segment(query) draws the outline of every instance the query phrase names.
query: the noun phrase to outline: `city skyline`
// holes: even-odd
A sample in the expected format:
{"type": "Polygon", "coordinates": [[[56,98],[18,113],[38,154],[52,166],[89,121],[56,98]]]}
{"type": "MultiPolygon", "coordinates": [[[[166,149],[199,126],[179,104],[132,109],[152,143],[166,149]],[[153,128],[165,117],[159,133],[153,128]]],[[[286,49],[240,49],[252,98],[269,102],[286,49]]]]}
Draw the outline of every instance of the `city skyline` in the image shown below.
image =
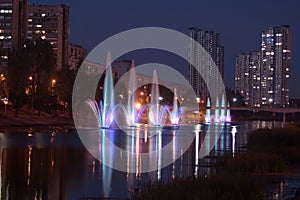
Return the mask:
{"type": "MultiPolygon", "coordinates": [[[[296,37],[300,32],[300,28],[297,24],[297,8],[299,3],[290,1],[283,3],[280,1],[267,1],[235,2],[228,4],[222,1],[212,2],[205,1],[197,2],[187,2],[172,1],[172,3],[155,1],[142,3],[137,1],[127,2],[119,2],[118,7],[112,2],[106,2],[90,1],[89,4],[67,0],[41,0],[37,1],[29,1],[30,3],[47,4],[51,5],[64,3],[70,6],[71,24],[71,42],[82,45],[90,51],[97,45],[107,38],[122,31],[133,28],[148,26],[159,26],[174,29],[188,35],[188,27],[196,26],[203,29],[212,30],[221,34],[222,40],[222,44],[225,48],[225,65],[224,69],[225,85],[234,89],[234,73],[235,59],[238,54],[251,51],[259,48],[259,44],[261,31],[266,29],[271,26],[286,24],[291,26],[292,37],[291,58],[291,69],[290,98],[300,98],[300,91],[297,87],[297,78],[292,74],[299,74],[300,70],[298,66],[300,62],[299,53],[299,49],[296,45],[300,39],[296,37]]],[[[182,67],[182,63],[174,63],[173,67],[181,72],[185,72],[188,66],[182,67]]],[[[139,54],[135,59],[137,65],[147,59],[139,54]]]]}

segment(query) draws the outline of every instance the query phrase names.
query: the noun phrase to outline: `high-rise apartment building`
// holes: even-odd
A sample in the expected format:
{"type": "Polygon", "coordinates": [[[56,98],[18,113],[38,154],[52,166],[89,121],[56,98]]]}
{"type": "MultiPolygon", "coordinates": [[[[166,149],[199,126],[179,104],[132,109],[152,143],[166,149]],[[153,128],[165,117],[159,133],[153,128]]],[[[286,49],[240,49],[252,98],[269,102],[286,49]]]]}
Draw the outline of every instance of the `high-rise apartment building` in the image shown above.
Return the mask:
{"type": "Polygon", "coordinates": [[[70,33],[70,18],[69,7],[65,5],[30,5],[28,13],[28,39],[32,39],[35,40],[41,38],[49,41],[52,46],[56,57],[57,69],[61,69],[63,67],[68,66],[69,62],[69,55],[70,33]]]}
{"type": "MultiPolygon", "coordinates": [[[[197,96],[201,99],[205,99],[210,96],[207,86],[207,84],[217,87],[222,83],[212,82],[206,84],[202,76],[208,76],[204,79],[211,81],[216,81],[215,77],[217,72],[213,70],[212,65],[213,67],[214,62],[218,68],[223,80],[224,66],[224,48],[220,42],[220,35],[212,31],[209,31],[196,28],[189,28],[190,43],[189,46],[189,58],[190,62],[189,67],[189,80],[197,96]],[[203,54],[199,48],[194,41],[198,42],[202,47],[206,50],[207,54],[203,54]],[[200,67],[203,67],[207,73],[200,74],[197,69],[200,69],[200,67]],[[200,66],[204,63],[209,63],[208,66],[200,66]]],[[[213,94],[214,96],[219,94],[213,94]]]]}
{"type": "Polygon", "coordinates": [[[261,54],[262,58],[261,69],[262,78],[261,83],[261,96],[263,105],[269,104],[280,105],[287,105],[289,101],[289,93],[290,59],[291,59],[290,54],[290,27],[286,25],[282,26],[278,26],[269,28],[261,34],[261,54]]]}
{"type": "Polygon", "coordinates": [[[27,34],[27,16],[28,4],[27,0],[1,0],[0,3],[0,46],[1,50],[0,52],[1,60],[1,64],[5,69],[8,65],[8,57],[12,54],[24,44],[22,43],[26,40],[27,34]]]}
{"type": "Polygon", "coordinates": [[[235,93],[239,92],[244,99],[245,104],[251,106],[260,106],[260,102],[259,104],[260,98],[260,53],[255,51],[253,52],[248,53],[250,54],[241,54],[236,57],[235,70],[235,93]]]}
{"type": "Polygon", "coordinates": [[[261,47],[260,52],[251,52],[249,55],[237,56],[236,60],[235,77],[235,91],[238,91],[244,98],[245,102],[251,106],[265,106],[269,105],[274,106],[284,106],[288,105],[289,99],[289,86],[291,50],[290,49],[290,27],[286,25],[267,28],[269,29],[261,33],[261,47]]]}
{"type": "Polygon", "coordinates": [[[249,101],[248,105],[252,107],[260,107],[261,95],[261,56],[260,52],[256,51],[252,51],[249,55],[249,86],[249,92],[248,101],[249,101]]]}
{"type": "Polygon", "coordinates": [[[249,100],[249,55],[247,54],[241,54],[236,57],[235,71],[235,92],[239,92],[244,98],[247,103],[249,100]]]}

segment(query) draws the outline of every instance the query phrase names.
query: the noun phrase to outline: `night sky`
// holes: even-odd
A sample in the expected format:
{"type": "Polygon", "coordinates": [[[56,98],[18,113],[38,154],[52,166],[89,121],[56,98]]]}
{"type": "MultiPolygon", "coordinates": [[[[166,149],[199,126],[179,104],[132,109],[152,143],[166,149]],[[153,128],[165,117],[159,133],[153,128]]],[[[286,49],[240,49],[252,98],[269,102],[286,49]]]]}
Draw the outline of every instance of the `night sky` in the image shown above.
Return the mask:
{"type": "MultiPolygon", "coordinates": [[[[260,46],[260,32],[271,26],[281,25],[286,24],[291,26],[292,36],[292,52],[290,94],[290,98],[300,98],[299,76],[300,72],[300,1],[296,0],[258,0],[244,1],[232,0],[228,1],[224,0],[214,1],[204,0],[192,1],[172,0],[174,1],[162,0],[143,1],[139,0],[120,1],[112,0],[88,0],[84,1],[76,0],[30,0],[31,3],[52,5],[59,4],[66,4],[70,6],[71,24],[71,42],[82,46],[86,48],[90,51],[101,42],[107,38],[122,31],[129,29],[148,26],[164,27],[176,30],[186,34],[188,31],[188,27],[198,27],[203,29],[212,30],[221,34],[221,42],[225,49],[225,85],[232,88],[234,87],[234,75],[235,57],[240,53],[247,53],[252,50],[259,50],[260,46]]],[[[161,52],[152,52],[151,57],[167,59],[169,57],[173,61],[160,62],[171,65],[183,73],[187,73],[187,65],[181,61],[176,61],[168,55],[160,56],[161,52]]],[[[137,65],[149,62],[153,62],[146,53],[129,54],[123,57],[127,59],[135,59],[137,65]]],[[[160,59],[154,61],[159,63],[160,59]]]]}

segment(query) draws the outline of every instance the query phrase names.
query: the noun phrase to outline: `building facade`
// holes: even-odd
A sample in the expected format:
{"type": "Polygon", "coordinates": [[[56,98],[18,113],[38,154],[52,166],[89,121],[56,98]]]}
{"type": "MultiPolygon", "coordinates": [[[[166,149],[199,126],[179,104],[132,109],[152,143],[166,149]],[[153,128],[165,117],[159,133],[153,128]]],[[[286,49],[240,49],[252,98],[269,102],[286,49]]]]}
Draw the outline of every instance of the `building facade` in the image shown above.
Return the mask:
{"type": "MultiPolygon", "coordinates": [[[[216,88],[220,83],[215,82],[216,80],[216,73],[220,73],[223,80],[224,68],[224,48],[221,44],[220,39],[220,35],[212,31],[209,31],[196,28],[189,28],[190,43],[189,44],[189,81],[194,90],[196,95],[201,99],[205,99],[210,96],[207,86],[208,84],[216,88]],[[199,46],[194,43],[197,42],[206,50],[207,54],[203,54],[199,46]],[[219,71],[213,71],[213,67],[214,63],[217,67],[219,71]],[[204,78],[209,81],[214,81],[210,83],[205,83],[203,76],[207,76],[204,78]],[[203,74],[198,72],[201,68],[204,69],[203,74]],[[205,62],[210,64],[207,66],[202,66],[205,62]]],[[[215,96],[219,94],[213,94],[215,96]]]]}
{"type": "Polygon", "coordinates": [[[263,106],[285,106],[289,104],[289,87],[291,51],[290,48],[290,27],[286,25],[281,26],[270,27],[261,34],[261,47],[260,51],[252,52],[250,54],[241,56],[240,54],[236,59],[235,76],[235,91],[241,93],[247,105],[256,107],[263,106]]]}
{"type": "Polygon", "coordinates": [[[84,48],[78,45],[69,44],[69,68],[73,70],[79,67],[80,67],[81,63],[83,62],[87,55],[87,50],[84,48]]]}
{"type": "Polygon", "coordinates": [[[248,103],[249,99],[249,59],[249,55],[247,54],[241,54],[237,56],[235,66],[235,90],[236,94],[238,92],[244,97],[246,104],[248,103]]]}
{"type": "Polygon", "coordinates": [[[249,101],[248,105],[252,107],[260,107],[261,97],[261,56],[260,52],[256,51],[252,51],[249,55],[249,97],[248,95],[249,100],[247,101],[249,101]]]}
{"type": "Polygon", "coordinates": [[[41,38],[49,41],[53,48],[54,54],[56,58],[57,69],[60,69],[69,65],[69,56],[70,34],[70,18],[69,7],[65,5],[31,5],[28,9],[28,39],[35,40],[41,38]]]}
{"type": "Polygon", "coordinates": [[[10,55],[16,52],[23,44],[27,37],[27,22],[28,0],[1,0],[0,3],[0,45],[1,49],[0,53],[1,59],[1,64],[3,68],[8,67],[8,59],[10,55]]]}

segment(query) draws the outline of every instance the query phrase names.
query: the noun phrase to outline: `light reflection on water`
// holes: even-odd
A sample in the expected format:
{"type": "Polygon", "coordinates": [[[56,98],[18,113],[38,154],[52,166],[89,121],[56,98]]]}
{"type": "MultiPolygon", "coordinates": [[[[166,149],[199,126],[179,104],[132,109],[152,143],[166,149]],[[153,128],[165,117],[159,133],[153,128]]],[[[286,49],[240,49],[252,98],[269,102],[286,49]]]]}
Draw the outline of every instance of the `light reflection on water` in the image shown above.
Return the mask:
{"type": "MultiPolygon", "coordinates": [[[[160,170],[147,173],[141,173],[143,164],[140,158],[141,154],[159,149],[173,140],[171,155],[173,159],[179,154],[183,153],[178,144],[178,137],[175,130],[163,130],[151,138],[147,137],[152,134],[145,130],[138,130],[135,137],[131,134],[125,134],[121,137],[119,131],[112,131],[106,135],[120,147],[124,149],[129,153],[136,152],[135,159],[127,160],[127,169],[134,167],[136,173],[121,172],[110,168],[102,164],[88,153],[83,146],[75,130],[67,130],[52,128],[48,130],[44,128],[29,130],[20,129],[0,131],[0,173],[1,199],[33,199],[37,198],[48,199],[76,199],[94,197],[128,198],[132,192],[150,181],[154,182],[160,180],[167,181],[171,179],[192,176],[205,176],[216,173],[216,168],[212,167],[217,156],[221,156],[227,153],[234,153],[245,150],[249,131],[259,128],[280,126],[280,123],[272,122],[242,122],[225,126],[219,139],[213,151],[206,157],[198,160],[200,148],[210,149],[209,143],[203,143],[204,139],[212,140],[217,135],[209,133],[213,130],[206,126],[197,127],[189,132],[195,134],[195,139],[186,152],[173,163],[164,168],[160,169],[165,156],[159,150],[146,164],[156,164],[160,170]]],[[[107,155],[101,151],[107,147],[103,139],[99,138],[99,145],[95,150],[101,154],[101,161],[107,161],[107,156],[117,157],[122,155],[107,155]]],[[[273,193],[280,196],[288,192],[284,189],[280,188],[276,190],[276,185],[273,193]]],[[[288,184],[286,181],[281,184],[288,184]]],[[[103,133],[99,135],[104,137],[103,133]]]]}

